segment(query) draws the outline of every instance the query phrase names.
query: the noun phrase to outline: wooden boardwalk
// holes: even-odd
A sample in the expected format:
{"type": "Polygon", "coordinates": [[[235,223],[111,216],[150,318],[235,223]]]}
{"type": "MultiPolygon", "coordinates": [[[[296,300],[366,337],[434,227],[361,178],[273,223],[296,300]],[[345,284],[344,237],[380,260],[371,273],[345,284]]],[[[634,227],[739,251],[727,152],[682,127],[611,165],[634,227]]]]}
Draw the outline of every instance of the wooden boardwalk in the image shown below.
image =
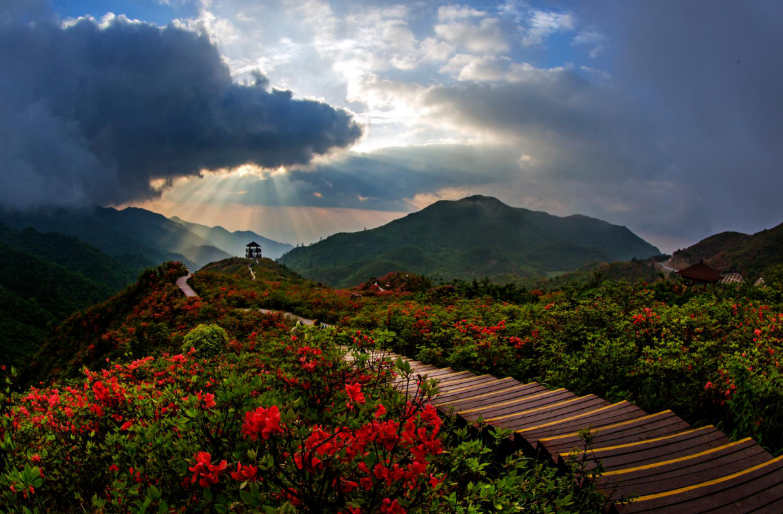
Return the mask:
{"type": "MultiPolygon", "coordinates": [[[[626,401],[611,403],[593,395],[577,396],[564,389],[550,390],[537,383],[523,384],[511,378],[498,379],[494,377],[440,368],[407,359],[414,373],[439,380],[440,394],[431,401],[444,414],[452,411],[469,423],[482,419],[489,424],[513,430],[513,443],[528,455],[546,459],[556,466],[565,467],[574,449],[578,451],[578,458],[585,458],[589,469],[600,460],[605,470],[597,484],[611,502],[610,512],[616,514],[645,513],[726,513],[783,513],[783,456],[774,458],[750,438],[734,442],[713,426],[694,428],[670,411],[650,414],[626,401]],[[585,457],[579,429],[591,427],[595,437],[585,457]],[[633,495],[637,498],[631,503],[619,504],[619,499],[633,495]]],[[[389,358],[401,357],[391,352],[389,358]]]]}
{"type": "MultiPolygon", "coordinates": [[[[407,360],[415,374],[439,380],[439,394],[431,402],[443,413],[454,412],[468,423],[482,419],[491,425],[513,430],[513,444],[529,455],[547,459],[556,466],[565,467],[573,449],[583,451],[583,442],[578,434],[580,429],[591,427],[594,437],[586,456],[588,468],[600,461],[605,469],[597,484],[611,502],[610,513],[615,514],[656,513],[715,514],[783,514],[783,456],[774,458],[750,438],[734,442],[713,426],[694,428],[669,410],[650,414],[626,401],[611,403],[593,395],[577,396],[564,389],[550,390],[537,383],[523,384],[515,380],[438,368],[391,353],[383,352],[384,357],[407,360]],[[636,497],[631,504],[616,503],[632,495],[636,497]]],[[[177,279],[177,284],[186,296],[198,296],[187,283],[188,276],[177,279]]],[[[313,321],[286,313],[310,326],[313,321]]]]}

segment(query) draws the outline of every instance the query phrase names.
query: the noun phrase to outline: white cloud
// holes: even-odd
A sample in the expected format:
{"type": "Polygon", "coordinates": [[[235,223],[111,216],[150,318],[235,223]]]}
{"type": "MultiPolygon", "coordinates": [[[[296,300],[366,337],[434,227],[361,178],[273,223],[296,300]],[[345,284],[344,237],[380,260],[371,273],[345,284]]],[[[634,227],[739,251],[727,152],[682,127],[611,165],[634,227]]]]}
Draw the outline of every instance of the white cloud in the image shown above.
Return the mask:
{"type": "Polygon", "coordinates": [[[514,82],[528,79],[538,70],[528,63],[518,63],[505,56],[478,56],[467,54],[458,54],[453,57],[439,70],[443,73],[453,74],[460,81],[501,81],[514,82]]]}
{"type": "Polygon", "coordinates": [[[437,17],[441,20],[449,20],[464,19],[474,17],[481,17],[487,15],[486,11],[480,11],[465,5],[448,5],[446,6],[442,6],[438,8],[437,17]]]}
{"type": "Polygon", "coordinates": [[[548,37],[558,32],[564,32],[573,31],[576,26],[576,19],[574,15],[567,13],[562,13],[550,12],[539,10],[531,10],[530,15],[527,21],[527,27],[522,36],[521,43],[525,46],[543,45],[548,37]]]}
{"type": "Polygon", "coordinates": [[[589,52],[590,57],[594,59],[605,49],[606,36],[602,33],[596,30],[590,30],[586,31],[579,31],[573,39],[571,45],[574,46],[588,46],[592,47],[589,52]]]}
{"type": "Polygon", "coordinates": [[[450,55],[456,51],[456,47],[453,45],[445,41],[440,41],[434,38],[427,38],[420,42],[419,49],[420,57],[423,62],[444,62],[450,55]]]}
{"type": "Polygon", "coordinates": [[[435,26],[435,33],[440,37],[450,43],[463,47],[472,52],[486,54],[500,54],[508,51],[509,47],[499,19],[491,18],[484,18],[477,24],[466,22],[443,23],[435,26]]]}

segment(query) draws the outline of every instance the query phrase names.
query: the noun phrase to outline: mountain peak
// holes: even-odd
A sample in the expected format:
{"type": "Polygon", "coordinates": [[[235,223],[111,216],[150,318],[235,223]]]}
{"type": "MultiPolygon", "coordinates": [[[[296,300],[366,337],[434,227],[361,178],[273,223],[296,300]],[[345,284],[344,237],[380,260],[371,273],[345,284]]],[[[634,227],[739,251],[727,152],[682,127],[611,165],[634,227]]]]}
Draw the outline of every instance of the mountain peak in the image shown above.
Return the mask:
{"type": "Polygon", "coordinates": [[[509,206],[492,196],[473,195],[459,200],[437,202],[424,209],[369,231],[333,237],[284,256],[281,261],[306,277],[341,286],[353,285],[390,272],[404,270],[446,280],[457,278],[467,280],[489,276],[531,276],[576,269],[588,262],[599,261],[629,260],[634,257],[643,258],[658,254],[659,250],[624,228],[587,217],[571,219],[509,206]]]}
{"type": "Polygon", "coordinates": [[[456,201],[458,203],[477,203],[487,205],[500,205],[508,207],[505,203],[494,197],[476,194],[456,201]]]}

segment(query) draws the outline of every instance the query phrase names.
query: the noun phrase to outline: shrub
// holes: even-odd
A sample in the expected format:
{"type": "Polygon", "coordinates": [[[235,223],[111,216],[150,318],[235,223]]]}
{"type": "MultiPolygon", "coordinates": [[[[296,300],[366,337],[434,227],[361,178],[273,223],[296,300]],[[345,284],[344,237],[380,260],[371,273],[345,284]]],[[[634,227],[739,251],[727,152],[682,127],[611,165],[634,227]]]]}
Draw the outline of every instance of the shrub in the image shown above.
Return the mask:
{"type": "Polygon", "coordinates": [[[225,348],[229,341],[228,335],[224,329],[215,324],[200,324],[186,335],[182,347],[184,352],[190,352],[193,347],[198,355],[204,357],[209,357],[220,354],[225,348]]]}

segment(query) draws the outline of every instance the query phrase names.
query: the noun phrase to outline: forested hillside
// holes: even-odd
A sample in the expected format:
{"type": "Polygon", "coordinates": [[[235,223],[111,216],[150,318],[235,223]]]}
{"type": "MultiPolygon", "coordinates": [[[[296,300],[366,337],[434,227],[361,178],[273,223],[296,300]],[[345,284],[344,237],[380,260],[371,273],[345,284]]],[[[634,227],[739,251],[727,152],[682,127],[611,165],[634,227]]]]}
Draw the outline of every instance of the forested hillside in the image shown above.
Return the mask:
{"type": "Polygon", "coordinates": [[[81,274],[0,241],[0,325],[5,329],[0,332],[0,346],[1,364],[20,364],[37,351],[47,331],[47,326],[51,323],[57,324],[73,313],[108,297],[117,290],[93,281],[81,274]]]}
{"type": "Polygon", "coordinates": [[[708,265],[725,273],[732,272],[741,274],[746,278],[754,281],[758,278],[773,273],[775,268],[783,264],[783,223],[772,228],[749,235],[736,232],[724,232],[709,237],[687,248],[674,252],[670,265],[679,270],[703,260],[708,265]]]}
{"type": "Polygon", "coordinates": [[[546,213],[511,207],[492,197],[475,196],[456,201],[440,201],[420,211],[375,229],[361,232],[336,234],[318,243],[292,250],[280,260],[308,278],[339,286],[357,285],[371,276],[380,276],[389,272],[406,270],[444,280],[481,278],[502,275],[521,277],[573,270],[589,262],[598,261],[606,262],[644,258],[661,253],[657,249],[625,228],[592,218],[577,215],[560,218],[546,213]]]}

